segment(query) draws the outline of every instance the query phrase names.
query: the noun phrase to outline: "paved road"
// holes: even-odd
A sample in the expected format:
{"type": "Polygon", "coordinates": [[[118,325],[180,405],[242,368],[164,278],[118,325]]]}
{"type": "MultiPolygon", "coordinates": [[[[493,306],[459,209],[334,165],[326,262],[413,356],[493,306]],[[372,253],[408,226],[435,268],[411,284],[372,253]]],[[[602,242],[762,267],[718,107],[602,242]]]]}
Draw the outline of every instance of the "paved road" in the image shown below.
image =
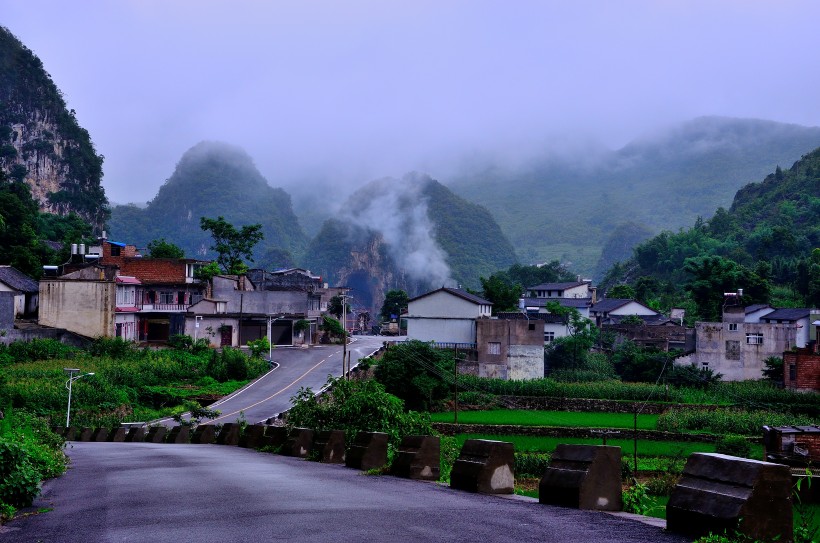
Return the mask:
{"type": "MultiPolygon", "coordinates": [[[[220,400],[209,407],[221,411],[220,417],[206,422],[211,423],[235,422],[242,412],[249,423],[262,422],[290,408],[290,398],[302,387],[309,387],[316,392],[325,384],[330,374],[337,377],[342,374],[342,345],[320,345],[307,348],[276,348],[273,353],[273,358],[280,366],[247,387],[220,400]]],[[[351,365],[355,366],[359,358],[370,355],[381,346],[386,339],[395,339],[379,336],[354,336],[349,346],[351,365]]],[[[163,419],[162,423],[170,426],[175,425],[173,419],[163,419]]]]}
{"type": "Polygon", "coordinates": [[[54,510],[16,520],[0,528],[0,543],[124,542],[166,542],[181,543],[297,541],[304,542],[450,542],[669,542],[684,543],[692,539],[665,533],[659,528],[603,513],[586,512],[541,505],[529,498],[504,498],[471,494],[438,485],[383,476],[368,476],[342,466],[327,465],[232,447],[213,445],[171,445],[140,443],[74,443],[69,452],[73,465],[65,476],[48,482],[35,506],[54,510]]]}

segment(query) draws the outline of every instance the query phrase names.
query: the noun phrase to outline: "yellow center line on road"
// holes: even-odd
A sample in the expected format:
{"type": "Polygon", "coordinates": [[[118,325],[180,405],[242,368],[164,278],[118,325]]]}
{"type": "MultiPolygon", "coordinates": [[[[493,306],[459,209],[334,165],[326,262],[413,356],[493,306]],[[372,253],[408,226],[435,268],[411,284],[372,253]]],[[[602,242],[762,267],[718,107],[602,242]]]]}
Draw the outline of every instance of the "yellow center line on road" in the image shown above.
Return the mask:
{"type": "Polygon", "coordinates": [[[268,397],[258,401],[256,403],[246,406],[242,409],[222,415],[214,419],[208,420],[208,425],[222,419],[238,414],[249,408],[254,407],[267,401],[277,396],[301,380],[315,369],[338,353],[333,353],[310,368],[300,376],[290,383],[275,393],[268,397]]]}

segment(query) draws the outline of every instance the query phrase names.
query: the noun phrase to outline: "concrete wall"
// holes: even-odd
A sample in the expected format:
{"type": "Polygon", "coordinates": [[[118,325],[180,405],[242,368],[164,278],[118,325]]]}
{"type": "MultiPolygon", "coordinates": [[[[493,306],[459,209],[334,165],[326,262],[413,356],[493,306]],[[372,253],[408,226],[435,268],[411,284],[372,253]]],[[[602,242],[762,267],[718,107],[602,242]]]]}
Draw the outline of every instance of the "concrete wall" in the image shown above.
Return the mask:
{"type": "Polygon", "coordinates": [[[15,317],[15,305],[16,297],[14,291],[0,291],[0,330],[8,330],[13,329],[15,317]]]}
{"type": "Polygon", "coordinates": [[[475,318],[461,318],[407,317],[407,338],[423,341],[433,341],[445,343],[476,343],[475,318]]]}
{"type": "Polygon", "coordinates": [[[247,291],[235,290],[235,282],[214,278],[212,299],[227,301],[227,313],[234,313],[269,315],[283,314],[288,315],[308,315],[308,294],[303,291],[247,291]]]}
{"type": "Polygon", "coordinates": [[[45,279],[40,282],[40,306],[39,321],[41,325],[64,329],[88,337],[114,337],[116,286],[113,281],[71,281],[56,279],[45,279]]]}
{"type": "Polygon", "coordinates": [[[542,325],[541,321],[478,319],[476,323],[476,330],[479,376],[515,380],[539,378],[544,377],[544,358],[542,325]]]}
{"type": "Polygon", "coordinates": [[[696,323],[696,352],[689,359],[701,367],[707,367],[723,375],[723,381],[758,379],[762,378],[763,360],[770,356],[782,356],[783,352],[791,349],[796,344],[796,328],[792,325],[737,322],[739,323],[696,323]],[[762,344],[748,343],[746,334],[762,334],[762,344]],[[733,331],[729,331],[729,324],[735,324],[737,329],[733,331]]]}
{"type": "Polygon", "coordinates": [[[609,315],[623,316],[634,315],[648,315],[650,316],[659,314],[657,312],[635,301],[632,301],[620,307],[609,312],[609,315]]]}
{"type": "Polygon", "coordinates": [[[489,312],[485,310],[478,304],[471,302],[445,291],[439,291],[412,301],[408,305],[408,317],[437,317],[473,319],[484,315],[489,316],[489,312]]]}

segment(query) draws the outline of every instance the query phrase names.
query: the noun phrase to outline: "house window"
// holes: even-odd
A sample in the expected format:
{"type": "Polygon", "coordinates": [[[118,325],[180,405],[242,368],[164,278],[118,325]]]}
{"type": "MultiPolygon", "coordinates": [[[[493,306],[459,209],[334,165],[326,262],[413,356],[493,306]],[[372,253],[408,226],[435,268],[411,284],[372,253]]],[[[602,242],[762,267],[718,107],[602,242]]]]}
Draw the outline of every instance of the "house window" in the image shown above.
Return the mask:
{"type": "Polygon", "coordinates": [[[797,377],[796,364],[790,364],[789,367],[789,378],[792,382],[796,381],[797,377]]]}
{"type": "Polygon", "coordinates": [[[725,342],[726,350],[726,359],[731,360],[740,360],[740,342],[735,340],[728,340],[725,342]]]}
{"type": "Polygon", "coordinates": [[[737,323],[728,323],[728,331],[736,331],[738,330],[738,326],[737,323]]]}
{"type": "Polygon", "coordinates": [[[746,343],[752,345],[763,345],[763,333],[746,333],[746,343]]]}
{"type": "Polygon", "coordinates": [[[175,292],[160,292],[159,303],[162,304],[176,304],[175,297],[175,292]]]}
{"type": "Polygon", "coordinates": [[[110,247],[111,251],[111,256],[114,257],[119,257],[121,254],[121,249],[120,247],[115,245],[111,245],[110,247]]]}
{"type": "Polygon", "coordinates": [[[501,343],[499,342],[488,342],[487,346],[489,355],[500,355],[501,353],[501,343]]]}
{"type": "Polygon", "coordinates": [[[528,322],[528,330],[532,331],[535,330],[535,323],[530,322],[529,324],[528,322]]]}
{"type": "Polygon", "coordinates": [[[550,343],[554,341],[555,337],[555,332],[550,331],[546,331],[545,333],[544,331],[544,342],[546,343],[550,343]]]}

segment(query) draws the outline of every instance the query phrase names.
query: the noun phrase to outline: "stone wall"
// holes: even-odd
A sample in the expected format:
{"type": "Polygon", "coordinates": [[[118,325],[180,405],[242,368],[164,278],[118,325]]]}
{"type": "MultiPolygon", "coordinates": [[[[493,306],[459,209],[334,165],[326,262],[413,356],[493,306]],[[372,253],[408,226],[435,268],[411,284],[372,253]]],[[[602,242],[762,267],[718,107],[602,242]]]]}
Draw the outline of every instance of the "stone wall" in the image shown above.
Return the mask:
{"type": "MultiPolygon", "coordinates": [[[[432,423],[433,428],[445,435],[452,436],[458,434],[505,435],[531,436],[538,437],[565,437],[603,439],[601,434],[594,431],[601,429],[570,427],[543,427],[508,425],[457,424],[447,423],[432,423]]],[[[716,442],[720,436],[708,434],[694,434],[676,433],[648,430],[637,430],[637,438],[642,440],[697,442],[716,442]]],[[[615,435],[609,435],[607,439],[632,439],[634,433],[632,429],[613,429],[622,433],[615,435]]]]}

